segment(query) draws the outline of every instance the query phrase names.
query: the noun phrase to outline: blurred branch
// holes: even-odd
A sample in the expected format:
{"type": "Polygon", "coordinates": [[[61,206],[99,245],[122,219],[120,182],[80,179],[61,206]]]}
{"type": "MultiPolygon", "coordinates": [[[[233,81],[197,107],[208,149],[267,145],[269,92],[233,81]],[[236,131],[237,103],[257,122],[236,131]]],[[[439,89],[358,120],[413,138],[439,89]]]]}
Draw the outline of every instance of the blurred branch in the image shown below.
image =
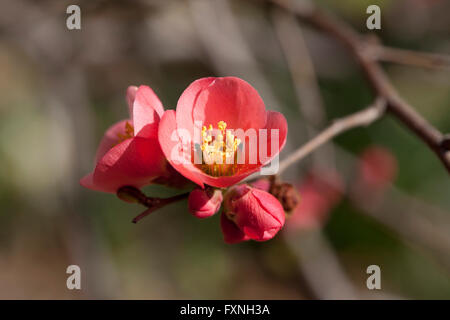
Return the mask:
{"type": "Polygon", "coordinates": [[[137,216],[131,221],[134,223],[136,223],[151,213],[169,204],[185,199],[189,196],[189,192],[167,198],[147,197],[143,192],[138,189],[131,186],[127,186],[120,188],[117,192],[117,196],[122,200],[128,202],[134,203],[138,203],[149,208],[137,216]]]}
{"type": "MultiPolygon", "coordinates": [[[[305,124],[309,140],[318,134],[318,128],[323,128],[326,122],[326,117],[323,100],[320,91],[316,74],[311,56],[304,39],[302,28],[293,15],[279,10],[274,10],[272,17],[273,24],[290,72],[299,104],[299,110],[306,122],[305,124]],[[296,38],[296,42],[291,40],[296,38]]],[[[335,166],[333,145],[329,144],[327,149],[325,147],[313,155],[317,155],[314,159],[314,165],[324,165],[328,168],[335,166]]]]}
{"type": "Polygon", "coordinates": [[[376,190],[368,190],[362,186],[357,186],[351,190],[350,195],[352,202],[366,214],[395,232],[408,242],[420,248],[425,252],[430,252],[434,259],[448,270],[450,269],[450,235],[447,231],[450,223],[445,217],[449,214],[433,206],[399,191],[392,186],[381,194],[377,194],[376,190]]]}
{"type": "Polygon", "coordinates": [[[386,227],[400,237],[401,241],[408,246],[419,250],[441,266],[446,268],[446,271],[450,270],[450,235],[448,231],[450,227],[449,212],[424,201],[397,188],[392,184],[385,189],[369,188],[355,179],[355,168],[360,160],[353,154],[336,145],[335,151],[340,164],[340,171],[345,173],[346,180],[348,187],[348,195],[353,205],[359,208],[359,213],[369,217],[386,227]]]}
{"type": "Polygon", "coordinates": [[[292,153],[285,159],[280,164],[278,175],[282,174],[284,170],[294,163],[300,160],[336,136],[353,128],[362,126],[366,126],[383,116],[386,105],[386,101],[382,98],[377,98],[377,100],[370,106],[363,110],[337,120],[322,132],[292,153]]]}
{"type": "Polygon", "coordinates": [[[345,273],[332,247],[329,242],[323,234],[321,230],[312,230],[308,232],[285,232],[283,236],[291,250],[295,253],[299,260],[298,264],[302,274],[304,275],[315,296],[319,299],[357,299],[359,295],[345,273]]]}
{"type": "Polygon", "coordinates": [[[383,61],[401,64],[413,66],[429,68],[438,69],[450,70],[450,56],[442,54],[429,53],[419,52],[414,51],[388,47],[380,45],[374,45],[376,46],[371,46],[370,50],[373,56],[373,58],[378,60],[383,61]]]}
{"type": "Polygon", "coordinates": [[[444,136],[438,129],[433,126],[409,105],[397,92],[393,86],[379,63],[370,52],[370,44],[358,33],[349,25],[315,6],[312,1],[267,0],[293,13],[299,18],[314,27],[325,32],[343,44],[351,53],[360,65],[365,74],[369,84],[376,95],[386,99],[387,105],[387,109],[402,122],[418,137],[425,142],[428,146],[438,157],[450,174],[450,149],[444,147],[444,136]]]}
{"type": "MultiPolygon", "coordinates": [[[[288,67],[299,103],[299,110],[305,121],[308,139],[312,139],[326,123],[326,114],[312,58],[304,37],[302,27],[291,14],[278,9],[273,11],[272,17],[273,25],[288,67]]],[[[342,266],[332,246],[320,230],[314,230],[310,232],[284,232],[284,239],[286,243],[298,259],[299,272],[311,292],[311,297],[317,299],[355,299],[360,297],[342,266]]],[[[336,167],[334,148],[332,144],[327,144],[313,154],[313,165],[316,169],[336,167]]]]}
{"type": "Polygon", "coordinates": [[[198,38],[214,68],[220,75],[225,76],[232,74],[249,80],[261,92],[266,103],[275,107],[281,106],[267,79],[262,70],[241,31],[235,16],[230,6],[229,1],[215,0],[190,0],[186,2],[198,35],[198,38]]]}

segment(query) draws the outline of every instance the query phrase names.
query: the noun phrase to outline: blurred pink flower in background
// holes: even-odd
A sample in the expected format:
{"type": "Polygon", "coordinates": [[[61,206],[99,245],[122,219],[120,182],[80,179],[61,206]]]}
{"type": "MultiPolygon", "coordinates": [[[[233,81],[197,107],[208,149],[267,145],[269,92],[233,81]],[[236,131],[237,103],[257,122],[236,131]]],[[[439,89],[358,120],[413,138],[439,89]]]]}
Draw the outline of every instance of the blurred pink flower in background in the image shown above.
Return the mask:
{"type": "Polygon", "coordinates": [[[339,173],[330,170],[326,171],[322,170],[310,172],[302,182],[298,189],[300,196],[300,201],[297,207],[287,221],[287,226],[288,230],[292,230],[316,228],[320,227],[324,224],[333,208],[338,204],[342,197],[344,190],[344,184],[339,173]]]}
{"type": "Polygon", "coordinates": [[[224,205],[224,210],[221,217],[221,226],[225,243],[235,243],[248,240],[265,241],[273,238],[284,225],[285,221],[285,216],[283,208],[279,201],[271,194],[262,190],[243,184],[232,188],[225,194],[224,205]]]}
{"type": "Polygon", "coordinates": [[[206,218],[211,216],[218,212],[220,208],[223,198],[221,190],[209,188],[205,189],[195,188],[190,194],[188,200],[188,207],[191,214],[198,218],[206,218]]]}
{"type": "Polygon", "coordinates": [[[397,161],[394,155],[386,148],[379,146],[372,146],[365,149],[360,155],[358,164],[357,173],[358,184],[369,188],[378,190],[383,189],[395,179],[397,172],[397,161]]]}
{"type": "Polygon", "coordinates": [[[386,194],[386,192],[395,179],[398,167],[396,157],[387,149],[381,146],[369,146],[360,154],[356,168],[356,175],[351,188],[350,198],[354,205],[365,210],[371,210],[381,204],[386,194]]]}

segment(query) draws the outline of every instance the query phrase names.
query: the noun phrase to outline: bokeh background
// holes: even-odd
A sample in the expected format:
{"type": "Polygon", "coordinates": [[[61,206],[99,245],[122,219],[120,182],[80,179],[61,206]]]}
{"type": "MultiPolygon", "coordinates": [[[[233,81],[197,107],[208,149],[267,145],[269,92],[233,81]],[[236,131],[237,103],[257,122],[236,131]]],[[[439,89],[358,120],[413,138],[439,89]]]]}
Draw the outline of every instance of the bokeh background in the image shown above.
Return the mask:
{"type": "MultiPolygon", "coordinates": [[[[339,201],[325,210],[314,226],[286,227],[275,239],[265,243],[223,244],[218,215],[205,220],[197,220],[188,213],[186,202],[177,203],[156,212],[135,225],[130,220],[144,209],[123,202],[113,195],[90,191],[79,186],[79,179],[91,170],[97,145],[108,126],[126,116],[125,91],[128,85],[147,84],[153,88],[167,109],[174,108],[180,93],[195,79],[206,76],[238,76],[251,83],[260,93],[269,109],[278,110],[286,115],[289,125],[288,143],[281,155],[281,160],[334,119],[359,110],[371,103],[373,97],[357,66],[345,50],[332,39],[296,21],[288,14],[260,1],[229,0],[41,1],[7,0],[0,4],[0,298],[63,299],[307,299],[450,298],[450,182],[448,174],[433,153],[400,123],[388,115],[367,128],[360,128],[347,132],[288,170],[283,176],[284,180],[301,186],[310,172],[337,172],[342,180],[339,201]],[[395,174],[378,193],[358,185],[361,174],[360,156],[370,145],[384,148],[396,162],[395,174]],[[72,264],[80,265],[82,273],[82,291],[66,289],[66,267],[72,264]],[[68,31],[66,27],[66,8],[70,3],[81,6],[81,30],[68,31]],[[381,266],[382,289],[370,291],[366,288],[366,267],[372,264],[381,266]]],[[[450,55],[450,2],[445,0],[322,0],[315,3],[337,15],[363,33],[377,35],[388,46],[450,55]],[[366,29],[366,9],[372,3],[381,7],[382,29],[375,32],[366,29]]],[[[385,68],[397,89],[420,113],[443,132],[450,132],[450,72],[443,68],[424,68],[385,62],[385,68]]],[[[151,186],[144,189],[148,195],[167,196],[178,191],[151,186]]]]}

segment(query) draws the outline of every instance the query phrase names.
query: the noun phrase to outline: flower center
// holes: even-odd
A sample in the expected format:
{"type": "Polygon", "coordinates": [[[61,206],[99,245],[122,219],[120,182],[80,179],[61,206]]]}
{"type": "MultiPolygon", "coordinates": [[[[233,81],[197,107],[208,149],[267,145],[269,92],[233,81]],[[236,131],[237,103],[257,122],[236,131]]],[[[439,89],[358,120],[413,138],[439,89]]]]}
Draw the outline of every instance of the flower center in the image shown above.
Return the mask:
{"type": "Polygon", "coordinates": [[[116,143],[118,144],[126,140],[134,137],[134,127],[127,121],[125,125],[125,131],[123,134],[119,132],[120,133],[117,133],[118,142],[116,143]]]}
{"type": "Polygon", "coordinates": [[[203,126],[201,135],[202,141],[200,148],[202,153],[202,162],[199,166],[201,170],[210,175],[215,176],[229,176],[235,174],[237,170],[237,150],[242,141],[233,135],[232,130],[226,130],[227,124],[223,121],[219,121],[215,130],[210,123],[209,127],[203,126]]]}

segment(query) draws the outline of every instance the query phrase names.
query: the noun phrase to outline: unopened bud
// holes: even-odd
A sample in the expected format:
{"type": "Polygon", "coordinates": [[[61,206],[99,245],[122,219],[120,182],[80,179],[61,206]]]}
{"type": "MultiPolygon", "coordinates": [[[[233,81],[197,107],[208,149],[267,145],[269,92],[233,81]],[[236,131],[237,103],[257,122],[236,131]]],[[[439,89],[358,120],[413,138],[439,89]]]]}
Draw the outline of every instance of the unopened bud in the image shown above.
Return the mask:
{"type": "Polygon", "coordinates": [[[276,197],[280,202],[285,210],[286,214],[289,214],[296,208],[300,201],[300,197],[296,189],[291,184],[287,183],[273,183],[270,189],[270,193],[276,197]]]}
{"type": "Polygon", "coordinates": [[[221,190],[212,188],[202,189],[197,188],[192,191],[189,196],[188,201],[188,207],[191,214],[198,218],[206,218],[211,216],[218,212],[220,208],[223,198],[221,190]]]}

